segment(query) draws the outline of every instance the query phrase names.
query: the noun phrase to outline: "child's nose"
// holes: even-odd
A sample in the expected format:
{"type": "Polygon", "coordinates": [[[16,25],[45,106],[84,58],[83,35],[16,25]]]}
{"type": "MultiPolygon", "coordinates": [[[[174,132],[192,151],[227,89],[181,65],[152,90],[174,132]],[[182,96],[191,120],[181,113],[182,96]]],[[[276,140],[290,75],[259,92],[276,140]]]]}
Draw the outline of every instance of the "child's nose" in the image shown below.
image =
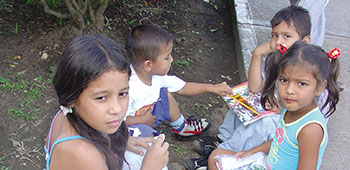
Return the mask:
{"type": "Polygon", "coordinates": [[[110,108],[110,113],[112,114],[116,114],[121,113],[122,109],[122,106],[120,100],[119,101],[118,97],[116,97],[113,99],[112,100],[110,108]]]}
{"type": "Polygon", "coordinates": [[[292,83],[288,83],[287,88],[286,90],[287,94],[291,95],[294,94],[294,87],[292,83]]]}
{"type": "Polygon", "coordinates": [[[278,40],[276,42],[276,46],[279,48],[281,44],[284,44],[282,38],[280,37],[278,37],[278,40]]]}
{"type": "Polygon", "coordinates": [[[174,62],[173,61],[173,58],[171,54],[170,56],[170,63],[174,62]]]}

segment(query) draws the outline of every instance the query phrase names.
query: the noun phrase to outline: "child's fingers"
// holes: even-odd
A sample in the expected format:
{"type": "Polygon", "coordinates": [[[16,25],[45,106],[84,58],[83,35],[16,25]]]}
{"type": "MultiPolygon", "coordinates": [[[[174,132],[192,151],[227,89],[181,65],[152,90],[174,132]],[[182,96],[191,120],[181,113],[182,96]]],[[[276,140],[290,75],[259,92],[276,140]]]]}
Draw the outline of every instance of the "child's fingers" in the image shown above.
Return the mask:
{"type": "Polygon", "coordinates": [[[138,154],[142,156],[143,154],[144,156],[144,152],[135,145],[130,145],[130,147],[129,145],[127,149],[132,152],[138,154]]]}
{"type": "Polygon", "coordinates": [[[154,141],[152,147],[154,144],[157,148],[157,146],[161,146],[163,144],[165,137],[165,135],[164,134],[160,134],[157,139],[158,140],[154,141]]]}
{"type": "Polygon", "coordinates": [[[244,152],[238,152],[233,156],[236,156],[238,158],[242,158],[244,156],[244,152]]]}
{"type": "Polygon", "coordinates": [[[163,149],[167,151],[169,147],[169,143],[168,142],[164,142],[162,146],[163,149]]]}
{"type": "Polygon", "coordinates": [[[151,137],[143,138],[145,137],[140,137],[139,140],[138,146],[140,146],[146,149],[147,150],[151,149],[150,148],[149,143],[152,143],[154,139],[151,137]]]}

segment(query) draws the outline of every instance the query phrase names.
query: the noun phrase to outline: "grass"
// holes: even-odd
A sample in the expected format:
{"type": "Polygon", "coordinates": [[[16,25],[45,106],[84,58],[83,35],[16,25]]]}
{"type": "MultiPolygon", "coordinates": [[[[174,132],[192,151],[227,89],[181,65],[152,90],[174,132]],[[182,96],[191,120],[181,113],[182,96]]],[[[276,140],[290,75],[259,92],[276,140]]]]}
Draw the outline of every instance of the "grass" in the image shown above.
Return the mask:
{"type": "Polygon", "coordinates": [[[15,28],[14,26],[11,30],[11,32],[17,35],[18,33],[18,23],[16,23],[15,28]]]}
{"type": "Polygon", "coordinates": [[[173,150],[175,150],[177,156],[180,157],[178,156],[183,156],[187,153],[181,146],[174,144],[172,145],[171,145],[173,150]]]}
{"type": "MultiPolygon", "coordinates": [[[[9,169],[6,165],[0,165],[1,166],[1,169],[0,170],[9,170],[9,169]]],[[[0,164],[1,164],[2,164],[5,159],[5,156],[1,156],[0,159],[0,164]]]]}
{"type": "Polygon", "coordinates": [[[1,170],[8,170],[10,169],[6,166],[1,166],[1,170]]]}
{"type": "Polygon", "coordinates": [[[6,0],[0,0],[0,11],[11,12],[12,12],[13,6],[12,5],[7,3],[6,0]]]}
{"type": "MultiPolygon", "coordinates": [[[[14,80],[12,81],[6,78],[0,77],[0,91],[7,91],[17,96],[23,96],[18,99],[16,107],[12,108],[8,108],[7,111],[11,117],[17,117],[21,119],[28,120],[33,120],[37,119],[37,113],[41,109],[35,106],[36,101],[43,95],[43,91],[47,89],[48,86],[51,82],[51,76],[47,79],[45,79],[41,76],[40,76],[32,81],[30,81],[23,79],[23,73],[18,73],[13,76],[14,80]]],[[[9,72],[7,74],[11,76],[9,72]]]]}
{"type": "Polygon", "coordinates": [[[178,67],[186,67],[190,65],[192,62],[193,64],[193,60],[190,58],[184,57],[186,56],[181,56],[181,59],[179,60],[173,61],[173,64],[177,66],[178,67]]]}

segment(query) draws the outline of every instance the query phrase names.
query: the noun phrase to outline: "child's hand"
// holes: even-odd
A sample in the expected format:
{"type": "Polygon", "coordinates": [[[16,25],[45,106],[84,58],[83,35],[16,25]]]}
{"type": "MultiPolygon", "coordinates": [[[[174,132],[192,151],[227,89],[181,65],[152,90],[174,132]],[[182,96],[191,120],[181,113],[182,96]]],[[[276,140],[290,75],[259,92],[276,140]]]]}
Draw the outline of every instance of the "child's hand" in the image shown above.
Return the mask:
{"type": "Polygon", "coordinates": [[[163,143],[164,136],[163,135],[159,135],[158,139],[155,141],[147,152],[142,162],[142,166],[141,170],[151,170],[149,169],[156,170],[160,170],[166,166],[168,162],[169,158],[168,159],[169,151],[168,153],[169,144],[166,142],[163,143]]]}
{"type": "Polygon", "coordinates": [[[249,156],[253,154],[255,154],[250,150],[246,150],[248,151],[243,151],[237,152],[234,156],[238,157],[239,158],[244,158],[249,156]]]}
{"type": "Polygon", "coordinates": [[[233,94],[232,91],[231,87],[227,85],[227,83],[226,82],[222,82],[222,83],[214,85],[213,91],[212,92],[218,95],[223,96],[230,94],[232,95],[233,94]]]}
{"type": "Polygon", "coordinates": [[[149,109],[142,117],[143,121],[142,122],[152,127],[154,126],[155,122],[156,116],[155,116],[151,114],[152,110],[153,109],[149,109]]]}
{"type": "Polygon", "coordinates": [[[266,110],[268,110],[276,112],[276,113],[281,114],[282,110],[282,106],[281,105],[277,100],[277,98],[275,101],[275,105],[272,106],[269,102],[266,102],[265,106],[266,110]]]}
{"type": "Polygon", "coordinates": [[[270,44],[270,41],[269,41],[267,42],[266,42],[262,44],[255,48],[253,52],[253,56],[258,56],[262,57],[263,56],[267,56],[270,52],[274,51],[273,50],[270,44]]]}
{"type": "Polygon", "coordinates": [[[151,147],[147,144],[150,143],[152,143],[154,139],[151,137],[134,137],[130,136],[127,144],[127,150],[135,153],[140,155],[144,155],[144,152],[138,148],[136,147],[139,146],[140,146],[146,149],[147,150],[151,147]]]}

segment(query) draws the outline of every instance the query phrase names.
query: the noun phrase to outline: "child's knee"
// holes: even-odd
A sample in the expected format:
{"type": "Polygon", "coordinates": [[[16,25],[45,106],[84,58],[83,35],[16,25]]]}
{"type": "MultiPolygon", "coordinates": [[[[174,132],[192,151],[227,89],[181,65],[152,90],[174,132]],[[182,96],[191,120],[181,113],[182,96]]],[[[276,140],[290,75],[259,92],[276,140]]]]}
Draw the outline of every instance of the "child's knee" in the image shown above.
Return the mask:
{"type": "Polygon", "coordinates": [[[218,155],[233,155],[236,153],[234,152],[226,149],[222,149],[218,148],[214,150],[210,155],[208,159],[208,161],[212,161],[214,164],[215,160],[214,162],[214,157],[218,155]]]}
{"type": "Polygon", "coordinates": [[[211,153],[208,159],[208,163],[210,163],[214,164],[215,162],[214,157],[221,154],[221,153],[223,149],[220,149],[218,148],[213,151],[211,153]]]}

